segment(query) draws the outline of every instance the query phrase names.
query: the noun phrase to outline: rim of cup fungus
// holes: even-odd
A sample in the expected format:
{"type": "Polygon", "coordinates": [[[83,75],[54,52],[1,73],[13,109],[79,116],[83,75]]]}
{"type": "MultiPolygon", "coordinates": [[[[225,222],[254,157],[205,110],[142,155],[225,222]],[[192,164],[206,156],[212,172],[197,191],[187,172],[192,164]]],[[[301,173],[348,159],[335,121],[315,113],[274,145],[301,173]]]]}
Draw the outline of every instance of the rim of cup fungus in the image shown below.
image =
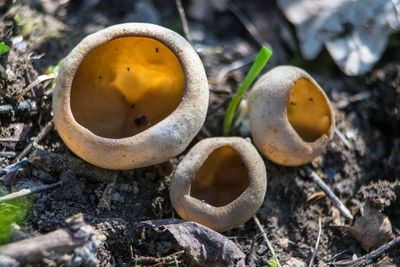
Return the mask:
{"type": "Polygon", "coordinates": [[[219,232],[231,229],[244,223],[252,217],[262,205],[266,190],[267,181],[265,164],[255,147],[248,141],[239,137],[218,137],[203,139],[194,146],[178,165],[176,170],[171,179],[170,190],[170,198],[173,206],[181,218],[199,223],[219,232]]]}
{"type": "Polygon", "coordinates": [[[143,23],[128,23],[112,26],[88,36],[77,45],[65,59],[58,76],[53,97],[53,112],[56,127],[62,139],[73,152],[85,160],[100,167],[112,169],[127,169],[148,166],[163,162],[182,152],[198,132],[204,123],[208,106],[208,83],[202,62],[190,44],[178,34],[158,25],[143,23]]]}
{"type": "Polygon", "coordinates": [[[264,74],[254,85],[249,95],[248,106],[251,135],[256,146],[262,154],[272,161],[281,165],[292,166],[298,166],[309,162],[322,153],[325,147],[333,136],[335,125],[334,113],[328,98],[316,81],[306,72],[299,68],[291,66],[278,66],[264,74]]]}

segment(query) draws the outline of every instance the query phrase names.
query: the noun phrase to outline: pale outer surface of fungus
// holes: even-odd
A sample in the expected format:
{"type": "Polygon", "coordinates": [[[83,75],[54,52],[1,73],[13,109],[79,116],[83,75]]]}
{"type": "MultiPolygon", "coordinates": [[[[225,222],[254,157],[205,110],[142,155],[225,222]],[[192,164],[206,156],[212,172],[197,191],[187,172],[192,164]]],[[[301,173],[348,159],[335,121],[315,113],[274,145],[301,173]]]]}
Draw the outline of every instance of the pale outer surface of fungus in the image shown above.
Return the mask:
{"type": "Polygon", "coordinates": [[[251,91],[248,99],[250,128],[253,141],[262,154],[272,161],[281,165],[290,166],[298,166],[309,162],[322,153],[325,147],[332,137],[334,133],[335,122],[334,113],[327,97],[320,87],[309,74],[300,68],[289,66],[278,66],[266,73],[256,82],[251,91]],[[321,92],[330,115],[330,122],[329,129],[317,139],[311,142],[304,141],[295,130],[288,119],[287,113],[287,109],[290,100],[292,88],[301,79],[306,79],[321,92]]]}
{"type": "Polygon", "coordinates": [[[183,151],[198,132],[204,123],[208,106],[209,93],[207,80],[203,65],[199,57],[189,43],[177,33],[160,26],[144,23],[127,23],[109,27],[86,37],[77,45],[65,59],[59,74],[54,91],[53,102],[53,109],[55,124],[62,139],[73,152],[85,160],[97,166],[110,169],[127,169],[147,166],[163,162],[175,156],[183,151]],[[71,110],[70,99],[72,82],[80,64],[90,52],[103,44],[120,37],[146,37],[154,39],[162,43],[174,53],[181,65],[185,80],[185,85],[182,99],[177,108],[166,118],[149,128],[133,136],[116,139],[98,136],[78,123],[75,119],[71,110]]]}
{"type": "Polygon", "coordinates": [[[173,206],[181,218],[199,223],[219,232],[226,231],[242,224],[249,220],[258,210],[262,205],[266,191],[267,181],[267,176],[264,162],[257,150],[251,143],[244,139],[239,137],[218,137],[204,139],[194,146],[179,164],[171,180],[170,189],[170,198],[173,206]],[[235,199],[226,205],[217,207],[209,204],[190,195],[191,186],[196,174],[212,152],[223,147],[229,147],[239,154],[241,160],[248,172],[249,183],[246,189],[235,199]]]}

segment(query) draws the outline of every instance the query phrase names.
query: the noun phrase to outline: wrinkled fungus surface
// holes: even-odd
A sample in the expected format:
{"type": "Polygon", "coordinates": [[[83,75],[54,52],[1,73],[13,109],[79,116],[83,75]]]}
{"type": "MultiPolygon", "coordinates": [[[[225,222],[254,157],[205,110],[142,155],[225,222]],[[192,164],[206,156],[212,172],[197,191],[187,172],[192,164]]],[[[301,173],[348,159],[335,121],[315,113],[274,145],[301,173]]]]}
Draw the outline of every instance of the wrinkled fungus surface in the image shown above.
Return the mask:
{"type": "Polygon", "coordinates": [[[160,42],[151,38],[143,37],[121,37],[108,42],[90,52],[79,66],[72,83],[71,96],[71,110],[76,121],[96,135],[109,138],[122,138],[135,135],[147,129],[170,115],[178,106],[183,96],[185,83],[184,73],[178,59],[170,49],[160,42]]]}
{"type": "Polygon", "coordinates": [[[195,178],[191,184],[190,195],[211,205],[217,207],[223,206],[228,204],[240,196],[246,189],[249,185],[249,177],[247,168],[244,165],[240,156],[233,148],[225,146],[217,149],[211,153],[196,174],[195,178]]]}
{"type": "Polygon", "coordinates": [[[287,109],[287,116],[290,123],[299,136],[306,142],[314,142],[324,134],[328,133],[331,123],[331,116],[329,106],[329,104],[321,91],[309,80],[305,78],[298,80],[292,89],[289,102],[287,109]]]}

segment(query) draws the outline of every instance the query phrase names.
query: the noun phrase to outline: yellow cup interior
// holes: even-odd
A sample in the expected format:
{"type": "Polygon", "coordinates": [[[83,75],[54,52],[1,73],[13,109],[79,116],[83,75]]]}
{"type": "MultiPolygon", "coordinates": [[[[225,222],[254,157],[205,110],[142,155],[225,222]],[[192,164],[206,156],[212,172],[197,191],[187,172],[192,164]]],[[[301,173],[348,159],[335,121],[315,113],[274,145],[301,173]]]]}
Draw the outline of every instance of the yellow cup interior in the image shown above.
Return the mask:
{"type": "Polygon", "coordinates": [[[217,149],[211,153],[198,171],[191,185],[190,191],[190,195],[211,205],[217,207],[223,206],[228,204],[240,196],[249,185],[249,178],[248,171],[239,155],[233,148],[226,146],[217,149]]]}
{"type": "Polygon", "coordinates": [[[96,135],[109,138],[122,138],[135,135],[145,130],[159,122],[171,114],[179,105],[183,96],[185,84],[184,74],[179,61],[173,52],[166,46],[155,39],[144,37],[122,37],[110,41],[100,46],[89,53],[81,63],[73,79],[70,98],[71,110],[76,121],[96,135]]]}
{"type": "Polygon", "coordinates": [[[331,123],[331,112],[326,98],[321,90],[317,86],[307,79],[302,78],[296,82],[292,89],[289,102],[287,109],[287,116],[290,123],[299,136],[306,142],[313,142],[320,138],[324,134],[328,133],[331,123]]]}

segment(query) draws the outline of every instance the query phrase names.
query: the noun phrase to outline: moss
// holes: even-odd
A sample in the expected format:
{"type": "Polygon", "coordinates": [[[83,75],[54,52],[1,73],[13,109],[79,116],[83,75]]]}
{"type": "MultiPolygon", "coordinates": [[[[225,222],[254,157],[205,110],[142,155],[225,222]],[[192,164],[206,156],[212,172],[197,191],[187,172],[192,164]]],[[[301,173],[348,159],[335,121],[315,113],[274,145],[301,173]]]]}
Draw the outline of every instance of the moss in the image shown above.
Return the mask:
{"type": "MultiPolygon", "coordinates": [[[[11,240],[15,233],[14,229],[16,224],[21,224],[29,217],[33,204],[32,199],[28,197],[24,197],[1,203],[0,204],[0,245],[7,243],[11,240]]],[[[5,188],[0,186],[0,196],[5,195],[10,193],[5,188]]]]}

